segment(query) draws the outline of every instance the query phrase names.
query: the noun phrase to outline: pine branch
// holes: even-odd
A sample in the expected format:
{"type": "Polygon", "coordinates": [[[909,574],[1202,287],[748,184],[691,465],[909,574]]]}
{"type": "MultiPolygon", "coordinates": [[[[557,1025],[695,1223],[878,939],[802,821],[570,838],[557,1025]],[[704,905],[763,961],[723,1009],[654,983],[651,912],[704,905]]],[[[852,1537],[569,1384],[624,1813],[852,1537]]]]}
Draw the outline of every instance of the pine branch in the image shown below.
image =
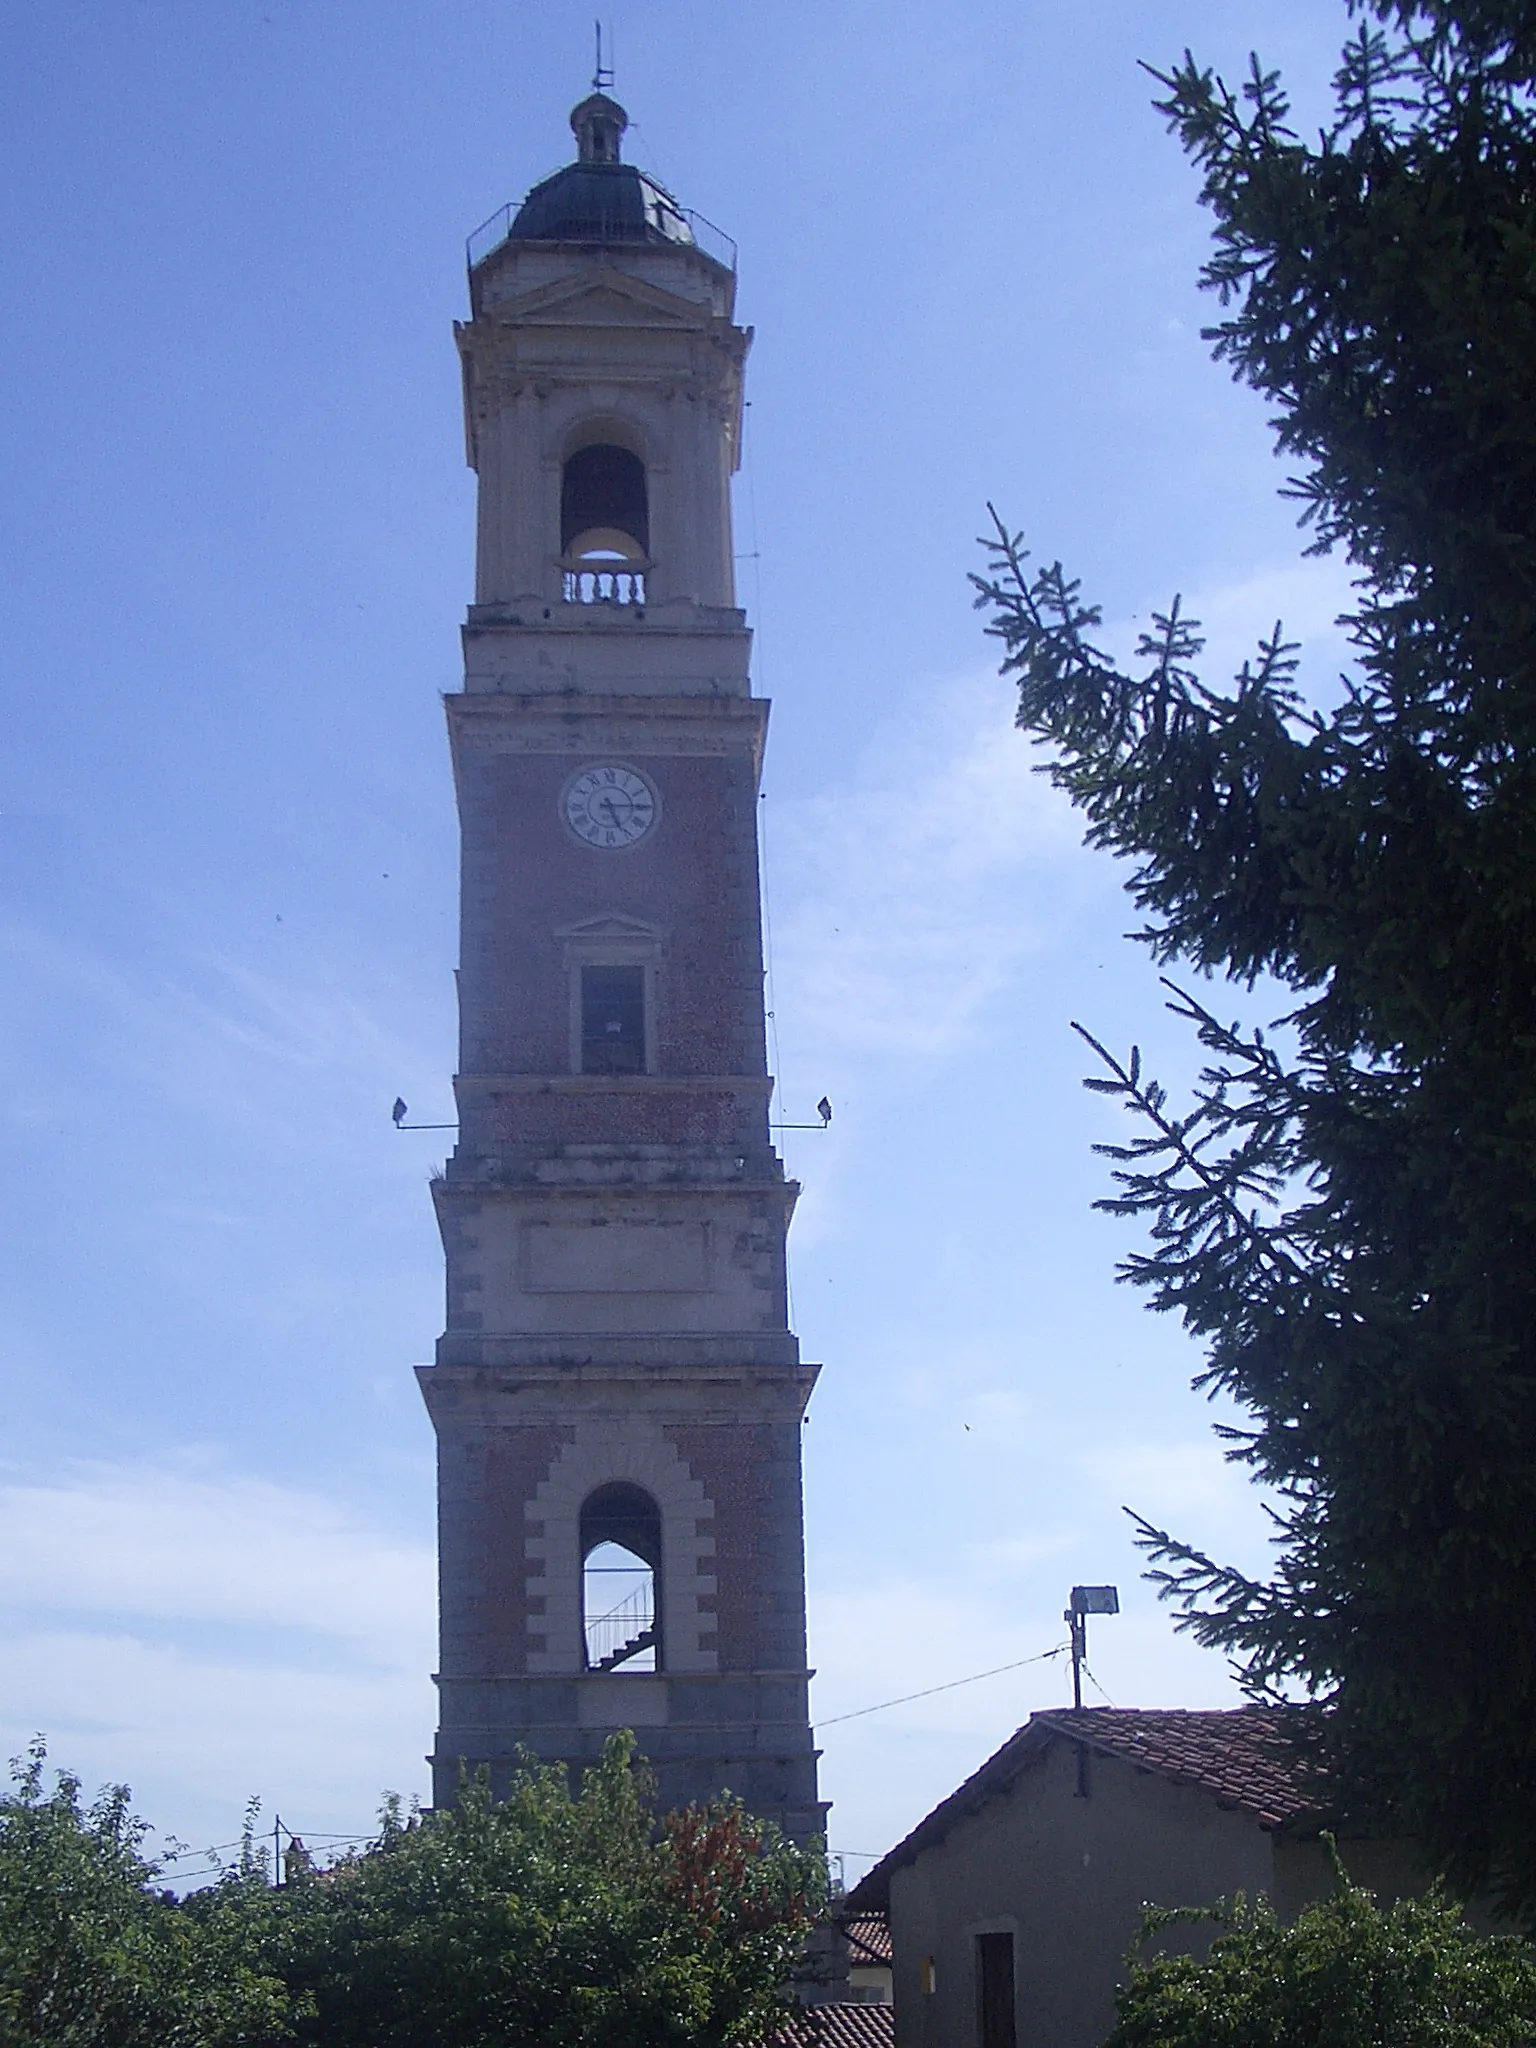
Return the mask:
{"type": "MultiPolygon", "coordinates": [[[[1153,1235],[1185,1243],[1192,1224],[1175,1225],[1172,1218],[1189,1203],[1189,1194],[1175,1185],[1175,1176],[1185,1172],[1197,1183],[1195,1216],[1202,1230],[1216,1217],[1249,1248],[1254,1258],[1290,1283],[1309,1282],[1313,1278],[1303,1250],[1283,1233],[1266,1228],[1238,1198],[1244,1193],[1274,1202],[1292,1167],[1274,1119],[1248,1137],[1244,1144],[1212,1166],[1201,1153],[1243,1118],[1225,1099],[1226,1077],[1182,1120],[1166,1113],[1167,1092],[1155,1081],[1142,1082],[1139,1049],[1133,1046],[1129,1062],[1123,1065],[1091,1032],[1074,1020],[1071,1028],[1091,1047],[1112,1078],[1088,1077],[1083,1085],[1092,1091],[1117,1097],[1154,1128],[1156,1137],[1130,1146],[1098,1142],[1093,1150],[1121,1161],[1163,1158],[1167,1163],[1156,1173],[1115,1172],[1113,1178],[1129,1191],[1124,1197],[1099,1199],[1094,1207],[1111,1214],[1136,1215],[1158,1209],[1160,1222],[1153,1235]]],[[[1199,1020],[1203,1030],[1222,1033],[1212,1017],[1165,978],[1179,1002],[1169,1007],[1199,1020]]],[[[1273,1057],[1259,1041],[1251,1050],[1273,1066],[1273,1057]]]]}

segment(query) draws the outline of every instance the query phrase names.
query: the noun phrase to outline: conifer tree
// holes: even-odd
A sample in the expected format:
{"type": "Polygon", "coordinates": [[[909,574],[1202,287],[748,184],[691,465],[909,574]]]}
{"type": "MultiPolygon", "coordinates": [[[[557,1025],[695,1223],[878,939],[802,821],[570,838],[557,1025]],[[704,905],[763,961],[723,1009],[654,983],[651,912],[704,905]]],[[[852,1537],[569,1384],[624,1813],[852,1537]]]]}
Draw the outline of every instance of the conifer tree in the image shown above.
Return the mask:
{"type": "Polygon", "coordinates": [[[978,593],[1019,689],[1018,724],[1047,750],[1043,768],[1086,814],[1089,842],[1130,858],[1146,943],[1175,978],[1195,970],[1286,992],[1279,1034],[1227,1022],[1185,985],[1173,997],[1209,1056],[1193,1102],[1176,1110],[1133,1053],[1089,1083],[1124,1099],[1144,1128],[1120,1148],[1110,1211],[1150,1221],[1150,1245],[1121,1269],[1209,1344],[1203,1382],[1233,1394],[1251,1423],[1228,1445],[1279,1502],[1273,1575],[1254,1580],[1206,1556],[1182,1533],[1142,1528],[1159,1577],[1199,1639],[1234,1654],[1259,1698],[1303,1690],[1330,1705],[1320,1742],[1342,1807],[1416,1832],[1451,1878],[1536,1917],[1536,107],[1536,10],[1513,0],[1351,0],[1353,32],[1337,76],[1333,125],[1312,145],[1293,132],[1281,81],[1257,62],[1237,93],[1189,57],[1162,76],[1159,106],[1202,172],[1216,240],[1203,280],[1222,303],[1213,352],[1267,398],[1314,551],[1341,549],[1357,571],[1353,671],[1343,691],[1305,693],[1279,626],[1230,686],[1201,679],[1199,626],[1173,602],[1123,670],[1094,644],[1100,615],[1058,564],[1040,568],[1000,522],[978,593]]]}

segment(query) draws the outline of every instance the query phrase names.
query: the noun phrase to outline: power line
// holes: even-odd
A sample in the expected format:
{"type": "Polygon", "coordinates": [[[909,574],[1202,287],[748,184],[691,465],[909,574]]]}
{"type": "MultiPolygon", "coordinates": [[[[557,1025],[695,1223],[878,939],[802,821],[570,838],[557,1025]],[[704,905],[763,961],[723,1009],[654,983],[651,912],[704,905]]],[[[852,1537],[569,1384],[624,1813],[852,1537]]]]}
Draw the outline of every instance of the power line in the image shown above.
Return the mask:
{"type": "Polygon", "coordinates": [[[1045,1652],[966,1677],[824,1720],[818,1720],[815,1725],[823,1728],[964,1686],[1038,1662],[1055,1658],[1065,1653],[1068,1644],[1060,1644],[1045,1652]]]}
{"type": "Polygon", "coordinates": [[[1115,1703],[1085,1661],[1082,1667],[1084,1672],[1109,1707],[1114,1708],[1115,1703]]]}
{"type": "MultiPolygon", "coordinates": [[[[203,1850],[182,1852],[199,1858],[197,1864],[190,1868],[180,1865],[174,1854],[164,1855],[159,1866],[160,1875],[169,1882],[179,1882],[188,1878],[222,1874],[235,1867],[222,1861],[222,1852],[245,1847],[245,1838],[212,1846],[203,1850]]],[[[285,1822],[278,1821],[278,1825],[291,1842],[299,1840],[327,1850],[374,1841],[373,1834],[331,1834],[294,1830],[285,1822]]]]}

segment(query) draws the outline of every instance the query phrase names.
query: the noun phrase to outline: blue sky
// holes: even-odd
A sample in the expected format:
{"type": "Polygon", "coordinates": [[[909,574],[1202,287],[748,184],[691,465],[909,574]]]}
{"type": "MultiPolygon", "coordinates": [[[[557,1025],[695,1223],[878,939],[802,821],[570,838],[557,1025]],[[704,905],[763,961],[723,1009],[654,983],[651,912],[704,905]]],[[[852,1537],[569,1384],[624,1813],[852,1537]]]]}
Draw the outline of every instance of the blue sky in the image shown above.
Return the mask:
{"type": "MultiPolygon", "coordinates": [[[[195,1844],[230,1840],[248,1794],[312,1836],[366,1831],[383,1788],[421,1792],[433,1723],[432,1438],[411,1377],[441,1327],[441,1264],[424,1183],[442,1142],[390,1128],[397,1092],[426,1120],[452,1113],[455,828],[440,708],[470,587],[472,507],[449,322],[464,311],[463,237],[570,154],[565,118],[591,70],[589,11],[478,0],[59,0],[6,15],[3,37],[3,747],[0,751],[0,1402],[0,1735],[11,1752],[37,1728],[87,1781],[125,1777],[153,1821],[195,1844]]],[[[856,1720],[861,1707],[1051,1649],[1074,1580],[1118,1580],[1125,1613],[1095,1628],[1093,1670],[1117,1704],[1212,1704],[1232,1697],[1223,1664],[1178,1639],[1138,1575],[1121,1501],[1249,1563],[1263,1556],[1259,1505],[1213,1447],[1191,1346],[1112,1281],[1125,1230],[1091,1213],[1116,1112],[1083,1091],[1073,1017],[1178,1082],[1192,1062],[1129,928],[1120,876],[1031,769],[966,588],[988,499],[1082,578],[1121,641],[1176,590],[1209,625],[1219,673],[1281,614],[1322,690],[1339,667],[1340,565],[1304,561],[1258,402],[1208,361],[1195,282],[1208,227],[1137,59],[1166,64],[1187,45],[1231,77],[1257,47],[1316,121],[1346,22],[1339,0],[1088,0],[1083,6],[914,4],[628,5],[613,20],[628,152],[741,244],[741,317],[756,327],[737,532],[760,689],[774,699],[765,810],[776,1060],[790,1116],[831,1095],[832,1131],[784,1140],[805,1191],[792,1239],[796,1327],[824,1371],[806,1436],[812,1640],[834,1847],[863,1869],[1032,1709],[1065,1697],[1059,1659],[856,1720]]]]}

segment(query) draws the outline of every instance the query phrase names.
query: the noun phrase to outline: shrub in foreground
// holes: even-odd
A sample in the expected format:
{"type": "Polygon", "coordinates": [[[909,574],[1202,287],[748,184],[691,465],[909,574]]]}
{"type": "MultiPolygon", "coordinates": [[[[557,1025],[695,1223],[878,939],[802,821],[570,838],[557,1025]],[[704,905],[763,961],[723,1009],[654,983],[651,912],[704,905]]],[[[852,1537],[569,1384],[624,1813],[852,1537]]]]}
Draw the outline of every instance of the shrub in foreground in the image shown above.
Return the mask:
{"type": "Polygon", "coordinates": [[[1283,1927],[1265,1902],[1249,1903],[1241,1894],[1208,1908],[1146,1914],[1143,1941],[1178,1923],[1212,1922],[1221,1930],[1204,1961],[1189,1955],[1162,1956],[1134,1964],[1106,2048],[1517,2048],[1536,2040],[1536,1952],[1514,1936],[1479,1937],[1466,1926],[1457,1908],[1438,1892],[1381,1909],[1339,1869],[1337,1891],[1283,1927]]]}
{"type": "Polygon", "coordinates": [[[727,2048],[768,2038],[783,2020],[782,1994],[825,1897],[825,1864],[728,1800],[653,1820],[628,1732],[612,1737],[574,1795],[562,1770],[528,1763],[501,1801],[479,1780],[466,1781],[452,1809],[407,1816],[391,1801],[372,1845],[322,1871],[294,1857],[283,1889],[271,1888],[253,1844],[219,1882],[181,1902],[154,1888],[162,1870],[140,1853],[145,1830],[120,1786],[83,1809],[77,1780],[61,1772],[54,1793],[44,1793],[41,1745],[17,1771],[15,1795],[0,1801],[0,2048],[433,2048],[727,2048]]]}

